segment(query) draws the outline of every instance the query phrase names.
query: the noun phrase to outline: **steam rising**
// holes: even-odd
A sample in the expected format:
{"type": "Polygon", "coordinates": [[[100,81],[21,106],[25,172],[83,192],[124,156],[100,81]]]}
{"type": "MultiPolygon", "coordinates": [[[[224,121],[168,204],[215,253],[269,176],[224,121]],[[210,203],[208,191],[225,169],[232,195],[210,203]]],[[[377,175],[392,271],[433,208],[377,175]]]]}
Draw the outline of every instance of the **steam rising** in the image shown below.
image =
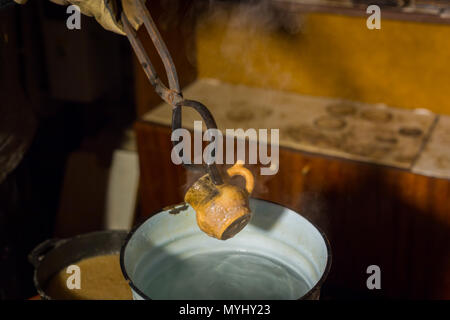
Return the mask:
{"type": "MultiPolygon", "coordinates": [[[[283,39],[295,41],[298,34],[304,32],[303,26],[304,20],[302,16],[297,13],[290,13],[284,10],[279,10],[274,7],[273,2],[268,0],[256,1],[226,2],[213,0],[208,2],[197,22],[197,27],[204,27],[211,24],[216,26],[223,22],[224,26],[223,38],[219,42],[221,56],[227,59],[234,59],[238,57],[245,62],[243,69],[239,71],[244,79],[246,75],[255,74],[257,63],[276,71],[279,87],[284,87],[292,81],[291,74],[286,74],[281,71],[284,61],[278,61],[258,47],[258,37],[276,35],[283,39]],[[246,55],[246,51],[251,52],[259,52],[257,62],[253,61],[253,57],[246,55]],[[237,41],[235,37],[244,37],[237,41]],[[247,48],[241,47],[244,42],[247,48]]],[[[323,229],[327,229],[327,210],[325,202],[321,197],[319,191],[306,191],[299,194],[293,199],[292,194],[281,195],[277,196],[277,201],[281,204],[295,208],[302,208],[300,213],[323,229]]],[[[260,174],[259,166],[246,165],[254,174],[256,183],[254,196],[271,199],[268,183],[271,179],[277,178],[277,175],[273,176],[268,175],[264,176],[260,174]]],[[[189,171],[186,177],[186,183],[183,187],[183,193],[205,172],[189,171]]],[[[234,176],[229,182],[244,187],[244,179],[234,176]]],[[[264,79],[260,79],[264,86],[270,87],[270,83],[264,79]]],[[[280,163],[281,174],[288,175],[283,169],[283,163],[280,163]]],[[[219,56],[216,63],[224,63],[219,56]]]]}

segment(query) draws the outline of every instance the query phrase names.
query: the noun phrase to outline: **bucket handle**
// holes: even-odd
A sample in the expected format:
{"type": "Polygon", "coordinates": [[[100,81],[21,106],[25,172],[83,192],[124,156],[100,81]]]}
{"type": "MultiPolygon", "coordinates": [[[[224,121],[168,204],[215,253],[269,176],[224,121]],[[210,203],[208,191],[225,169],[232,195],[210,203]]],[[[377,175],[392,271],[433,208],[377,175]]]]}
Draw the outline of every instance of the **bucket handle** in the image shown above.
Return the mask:
{"type": "Polygon", "coordinates": [[[36,268],[38,267],[40,263],[48,252],[63,243],[66,242],[66,239],[51,238],[53,239],[48,239],[43,242],[39,244],[32,250],[28,256],[28,259],[31,264],[36,268]]]}

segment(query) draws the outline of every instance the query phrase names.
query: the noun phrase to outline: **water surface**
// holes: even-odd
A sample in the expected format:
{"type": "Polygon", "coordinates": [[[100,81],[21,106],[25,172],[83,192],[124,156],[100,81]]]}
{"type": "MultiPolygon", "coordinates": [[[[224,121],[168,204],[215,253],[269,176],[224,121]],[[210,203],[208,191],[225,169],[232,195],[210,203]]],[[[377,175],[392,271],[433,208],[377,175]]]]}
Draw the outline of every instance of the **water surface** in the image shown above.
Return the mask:
{"type": "Polygon", "coordinates": [[[168,257],[157,263],[152,263],[152,257],[144,257],[137,267],[136,272],[135,283],[139,289],[152,299],[283,299],[297,299],[305,294],[311,287],[301,275],[283,263],[262,255],[245,252],[228,252],[201,253],[181,260],[175,257],[168,257]]]}

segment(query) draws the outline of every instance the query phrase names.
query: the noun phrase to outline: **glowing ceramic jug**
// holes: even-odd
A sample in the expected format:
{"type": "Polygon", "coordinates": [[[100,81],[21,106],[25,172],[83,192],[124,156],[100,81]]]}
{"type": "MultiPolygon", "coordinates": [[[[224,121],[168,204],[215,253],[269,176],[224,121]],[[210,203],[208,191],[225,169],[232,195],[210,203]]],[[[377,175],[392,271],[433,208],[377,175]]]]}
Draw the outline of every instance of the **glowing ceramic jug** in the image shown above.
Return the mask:
{"type": "Polygon", "coordinates": [[[235,165],[227,170],[228,176],[240,175],[244,177],[246,181],[245,189],[226,183],[219,185],[215,185],[208,174],[203,176],[190,187],[185,196],[185,201],[193,207],[196,212],[197,223],[201,230],[209,235],[218,239],[225,240],[234,236],[245,227],[250,220],[251,216],[251,212],[248,199],[254,187],[254,178],[251,172],[243,166],[243,163],[238,161],[235,165]]]}

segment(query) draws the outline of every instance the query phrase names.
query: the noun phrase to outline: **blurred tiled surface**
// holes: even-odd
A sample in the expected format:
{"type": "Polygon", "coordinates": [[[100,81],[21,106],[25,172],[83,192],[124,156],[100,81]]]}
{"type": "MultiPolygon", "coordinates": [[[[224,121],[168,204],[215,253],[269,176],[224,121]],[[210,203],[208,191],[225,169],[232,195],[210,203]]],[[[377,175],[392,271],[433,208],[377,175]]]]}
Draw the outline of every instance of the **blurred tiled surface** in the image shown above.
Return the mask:
{"type": "MultiPolygon", "coordinates": [[[[448,146],[450,127],[447,118],[441,117],[441,124],[436,128],[437,138],[432,128],[438,116],[426,110],[408,110],[389,107],[381,104],[368,104],[328,98],[306,96],[292,93],[229,84],[210,79],[201,79],[186,88],[183,93],[186,98],[198,100],[207,106],[214,116],[220,130],[236,128],[280,129],[280,145],[303,151],[407,169],[413,169],[428,175],[448,175],[444,166],[450,167],[448,155],[435,156],[436,151],[427,151],[421,155],[421,150],[429,150],[424,145],[431,142],[430,150],[441,150],[440,145],[446,141],[448,146]],[[420,158],[419,162],[414,166],[415,161],[420,158]]],[[[145,115],[143,119],[159,123],[169,125],[171,121],[171,108],[166,104],[162,104],[145,115]]],[[[183,111],[183,126],[193,130],[193,120],[201,120],[199,115],[192,109],[186,107],[183,111]]]]}
{"type": "Polygon", "coordinates": [[[418,160],[414,166],[412,171],[416,173],[437,177],[450,179],[450,116],[441,115],[438,119],[435,127],[418,160]]]}

